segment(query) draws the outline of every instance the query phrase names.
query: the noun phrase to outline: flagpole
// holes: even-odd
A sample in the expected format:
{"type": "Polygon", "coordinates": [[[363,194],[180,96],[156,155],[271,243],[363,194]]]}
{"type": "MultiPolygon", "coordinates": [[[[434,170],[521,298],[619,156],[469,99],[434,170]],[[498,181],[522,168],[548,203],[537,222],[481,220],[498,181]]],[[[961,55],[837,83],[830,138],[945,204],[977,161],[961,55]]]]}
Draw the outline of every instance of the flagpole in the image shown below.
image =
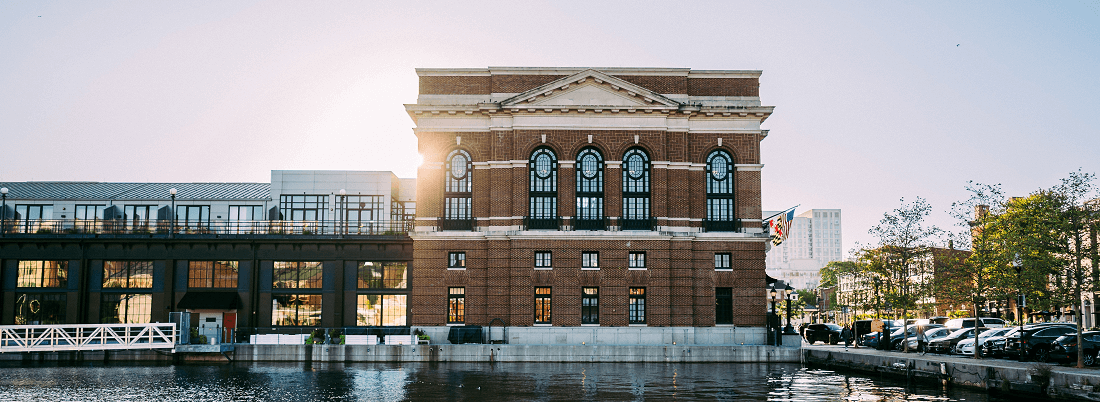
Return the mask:
{"type": "Polygon", "coordinates": [[[798,204],[798,205],[785,209],[778,213],[772,215],[763,219],[763,221],[767,221],[772,218],[787,212],[800,206],[800,204],[798,204]]]}

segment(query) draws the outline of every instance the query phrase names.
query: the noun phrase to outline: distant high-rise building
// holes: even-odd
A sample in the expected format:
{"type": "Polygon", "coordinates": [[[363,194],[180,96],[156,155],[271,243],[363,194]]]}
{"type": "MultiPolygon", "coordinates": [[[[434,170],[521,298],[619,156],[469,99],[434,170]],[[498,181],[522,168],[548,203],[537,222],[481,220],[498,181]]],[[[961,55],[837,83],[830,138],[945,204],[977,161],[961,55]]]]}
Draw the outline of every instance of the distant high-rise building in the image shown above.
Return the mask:
{"type": "MultiPolygon", "coordinates": [[[[830,262],[843,260],[841,229],[841,209],[811,209],[796,216],[791,223],[789,238],[780,245],[773,247],[767,252],[766,263],[766,271],[771,277],[785,281],[798,289],[809,289],[816,288],[820,279],[819,270],[830,262]]],[[[780,211],[765,211],[762,217],[766,218],[780,211]]]]}

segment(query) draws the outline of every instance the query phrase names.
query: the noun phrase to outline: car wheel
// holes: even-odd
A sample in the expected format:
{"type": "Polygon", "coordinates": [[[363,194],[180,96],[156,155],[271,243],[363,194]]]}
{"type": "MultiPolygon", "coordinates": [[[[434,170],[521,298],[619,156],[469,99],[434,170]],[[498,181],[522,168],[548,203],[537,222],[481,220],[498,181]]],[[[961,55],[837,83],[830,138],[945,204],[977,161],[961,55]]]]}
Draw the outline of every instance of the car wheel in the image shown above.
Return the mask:
{"type": "Polygon", "coordinates": [[[1097,358],[1097,353],[1099,352],[1091,351],[1087,351],[1084,355],[1084,364],[1087,366],[1093,366],[1096,364],[1097,358]]]}
{"type": "Polygon", "coordinates": [[[1045,349],[1041,349],[1036,352],[1036,357],[1037,361],[1041,362],[1046,363],[1050,361],[1050,354],[1048,350],[1044,348],[1045,349]]]}

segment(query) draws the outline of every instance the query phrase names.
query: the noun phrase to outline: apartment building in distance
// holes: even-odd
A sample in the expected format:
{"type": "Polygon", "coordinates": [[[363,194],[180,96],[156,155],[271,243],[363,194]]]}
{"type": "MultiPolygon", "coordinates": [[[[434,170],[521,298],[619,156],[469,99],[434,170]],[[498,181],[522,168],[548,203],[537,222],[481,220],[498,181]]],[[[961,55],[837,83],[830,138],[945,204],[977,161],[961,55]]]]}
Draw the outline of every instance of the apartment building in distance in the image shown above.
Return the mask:
{"type": "MultiPolygon", "coordinates": [[[[785,281],[797,289],[813,289],[817,287],[820,280],[819,270],[832,261],[841,261],[845,258],[842,246],[841,209],[811,209],[798,214],[791,223],[789,237],[781,244],[770,249],[767,253],[767,272],[771,277],[785,281]]],[[[774,215],[780,211],[769,211],[762,214],[765,218],[774,215]]]]}

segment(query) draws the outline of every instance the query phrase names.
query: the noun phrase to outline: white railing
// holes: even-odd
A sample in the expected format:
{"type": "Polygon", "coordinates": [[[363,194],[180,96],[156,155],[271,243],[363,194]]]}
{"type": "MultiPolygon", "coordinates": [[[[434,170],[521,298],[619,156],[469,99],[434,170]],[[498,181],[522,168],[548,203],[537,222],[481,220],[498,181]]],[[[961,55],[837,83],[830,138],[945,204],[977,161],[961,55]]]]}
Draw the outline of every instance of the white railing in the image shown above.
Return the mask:
{"type": "Polygon", "coordinates": [[[16,325],[0,326],[0,353],[11,352],[80,351],[138,349],[170,349],[175,346],[177,335],[175,323],[156,323],[154,324],[96,324],[52,325],[16,325]]]}

